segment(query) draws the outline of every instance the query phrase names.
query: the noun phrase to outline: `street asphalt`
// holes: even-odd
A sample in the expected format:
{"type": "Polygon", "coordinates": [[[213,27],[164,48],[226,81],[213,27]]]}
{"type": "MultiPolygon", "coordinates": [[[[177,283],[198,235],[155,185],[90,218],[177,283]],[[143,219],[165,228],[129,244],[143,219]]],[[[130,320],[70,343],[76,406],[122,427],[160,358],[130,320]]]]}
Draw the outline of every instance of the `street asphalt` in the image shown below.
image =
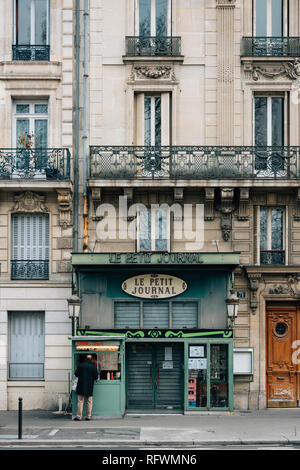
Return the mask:
{"type": "Polygon", "coordinates": [[[19,435],[21,428],[18,424],[18,411],[0,411],[0,449],[4,449],[13,445],[24,446],[50,447],[74,445],[95,446],[103,445],[108,446],[130,446],[135,448],[148,446],[163,447],[174,446],[225,445],[239,445],[243,444],[252,445],[300,445],[300,408],[292,409],[270,409],[251,411],[217,412],[198,412],[191,414],[153,414],[133,413],[127,414],[122,418],[94,418],[90,421],[73,421],[71,415],[64,412],[46,411],[41,410],[23,411],[22,416],[22,436],[19,435]]]}

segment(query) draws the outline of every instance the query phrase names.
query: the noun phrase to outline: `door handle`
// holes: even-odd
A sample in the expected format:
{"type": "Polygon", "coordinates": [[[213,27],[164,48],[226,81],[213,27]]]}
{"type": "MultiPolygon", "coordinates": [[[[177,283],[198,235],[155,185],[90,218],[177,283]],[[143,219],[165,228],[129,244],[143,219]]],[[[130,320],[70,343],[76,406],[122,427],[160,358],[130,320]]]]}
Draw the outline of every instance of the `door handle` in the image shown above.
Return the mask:
{"type": "Polygon", "coordinates": [[[285,380],[285,377],[277,377],[277,380],[285,380]]]}
{"type": "Polygon", "coordinates": [[[150,388],[152,388],[152,366],[151,364],[149,369],[150,373],[150,388]]]}

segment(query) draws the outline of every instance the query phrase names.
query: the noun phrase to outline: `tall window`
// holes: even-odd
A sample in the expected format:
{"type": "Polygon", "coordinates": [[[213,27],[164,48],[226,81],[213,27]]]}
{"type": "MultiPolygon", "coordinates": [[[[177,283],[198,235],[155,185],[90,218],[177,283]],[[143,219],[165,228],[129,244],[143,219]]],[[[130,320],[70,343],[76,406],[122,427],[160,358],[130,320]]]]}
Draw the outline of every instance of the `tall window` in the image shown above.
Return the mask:
{"type": "Polygon", "coordinates": [[[15,0],[15,7],[14,11],[15,21],[15,45],[13,48],[13,60],[49,60],[49,0],[15,0]]]}
{"type": "Polygon", "coordinates": [[[153,209],[151,210],[140,210],[138,218],[138,236],[137,251],[170,251],[170,218],[169,211],[162,209],[153,209]]]}
{"type": "Polygon", "coordinates": [[[171,0],[138,0],[138,15],[139,21],[138,25],[139,29],[139,36],[146,37],[153,36],[162,37],[170,35],[169,29],[170,19],[169,19],[171,12],[170,13],[171,4],[171,0]]]}
{"type": "Polygon", "coordinates": [[[11,279],[25,280],[49,279],[49,218],[48,214],[33,214],[21,213],[12,215],[12,228],[11,279]]]}
{"type": "Polygon", "coordinates": [[[284,235],[284,216],[285,212],[283,208],[265,207],[260,207],[260,264],[265,265],[285,265],[284,235]]]}
{"type": "Polygon", "coordinates": [[[284,0],[255,0],[255,35],[258,37],[279,37],[283,36],[284,10],[284,0]]]}
{"type": "Polygon", "coordinates": [[[9,374],[9,379],[14,380],[40,380],[44,379],[45,345],[45,323],[44,312],[22,312],[18,311],[9,313],[9,374]]]}
{"type": "Polygon", "coordinates": [[[136,145],[158,146],[163,145],[170,145],[171,127],[171,115],[170,117],[171,100],[170,93],[166,92],[161,93],[137,93],[135,96],[136,120],[135,127],[135,137],[136,145]]]}
{"type": "Polygon", "coordinates": [[[254,100],[254,138],[255,146],[262,147],[256,154],[255,167],[259,176],[269,176],[273,174],[279,175],[285,171],[284,158],[283,152],[279,149],[284,145],[284,98],[280,96],[256,96],[254,100]],[[262,148],[267,146],[277,148],[265,150],[262,148]]]}

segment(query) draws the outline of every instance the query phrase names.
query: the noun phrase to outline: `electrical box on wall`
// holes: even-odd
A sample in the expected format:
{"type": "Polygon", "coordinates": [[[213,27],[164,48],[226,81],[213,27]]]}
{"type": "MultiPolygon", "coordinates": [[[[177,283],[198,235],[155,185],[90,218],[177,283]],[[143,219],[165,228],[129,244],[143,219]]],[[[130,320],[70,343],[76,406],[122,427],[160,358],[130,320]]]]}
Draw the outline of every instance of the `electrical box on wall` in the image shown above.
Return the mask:
{"type": "Polygon", "coordinates": [[[233,371],[234,375],[253,375],[253,348],[234,348],[233,361],[233,371]]]}

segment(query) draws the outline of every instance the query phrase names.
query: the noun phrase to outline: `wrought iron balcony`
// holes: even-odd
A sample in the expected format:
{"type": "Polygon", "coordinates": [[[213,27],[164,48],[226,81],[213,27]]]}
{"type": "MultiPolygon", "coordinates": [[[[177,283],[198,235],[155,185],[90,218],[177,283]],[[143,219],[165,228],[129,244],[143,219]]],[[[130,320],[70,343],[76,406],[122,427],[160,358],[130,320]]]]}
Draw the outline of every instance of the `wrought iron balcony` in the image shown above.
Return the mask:
{"type": "Polygon", "coordinates": [[[44,280],[49,279],[49,260],[11,260],[11,280],[44,280]]]}
{"type": "Polygon", "coordinates": [[[30,149],[32,148],[10,149],[0,148],[0,180],[23,179],[31,179],[66,180],[70,179],[70,153],[68,149],[64,148],[30,149]]]}
{"type": "Polygon", "coordinates": [[[181,37],[162,37],[148,36],[150,37],[141,36],[137,37],[133,36],[126,36],[126,56],[177,56],[181,55],[181,37]]]}
{"type": "Polygon", "coordinates": [[[292,147],[288,146],[280,147],[234,146],[230,147],[196,146],[168,146],[158,147],[136,146],[91,146],[90,153],[89,178],[94,179],[132,179],[136,178],[169,179],[181,179],[185,180],[202,179],[243,179],[254,178],[289,179],[299,178],[299,165],[300,147],[292,147]]]}
{"type": "Polygon", "coordinates": [[[241,55],[247,57],[300,57],[300,37],[242,37],[242,48],[241,55]]]}
{"type": "Polygon", "coordinates": [[[12,59],[15,61],[50,61],[50,45],[12,45],[12,59]]]}
{"type": "Polygon", "coordinates": [[[285,251],[281,250],[261,250],[260,253],[260,264],[263,265],[285,265],[285,251]]]}

